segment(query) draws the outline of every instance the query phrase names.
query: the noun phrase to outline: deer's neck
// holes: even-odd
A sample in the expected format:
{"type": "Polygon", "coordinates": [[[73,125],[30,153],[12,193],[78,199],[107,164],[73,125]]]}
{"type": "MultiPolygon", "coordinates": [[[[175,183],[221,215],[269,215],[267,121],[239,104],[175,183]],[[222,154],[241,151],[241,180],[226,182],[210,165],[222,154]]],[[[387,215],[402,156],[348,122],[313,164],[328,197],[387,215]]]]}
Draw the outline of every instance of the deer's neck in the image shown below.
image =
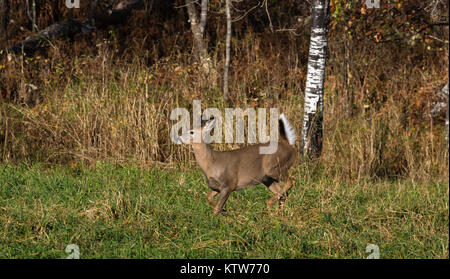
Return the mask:
{"type": "Polygon", "coordinates": [[[193,144],[193,149],[196,161],[206,175],[208,171],[213,164],[214,160],[214,150],[211,149],[210,145],[202,143],[200,144],[193,144]]]}

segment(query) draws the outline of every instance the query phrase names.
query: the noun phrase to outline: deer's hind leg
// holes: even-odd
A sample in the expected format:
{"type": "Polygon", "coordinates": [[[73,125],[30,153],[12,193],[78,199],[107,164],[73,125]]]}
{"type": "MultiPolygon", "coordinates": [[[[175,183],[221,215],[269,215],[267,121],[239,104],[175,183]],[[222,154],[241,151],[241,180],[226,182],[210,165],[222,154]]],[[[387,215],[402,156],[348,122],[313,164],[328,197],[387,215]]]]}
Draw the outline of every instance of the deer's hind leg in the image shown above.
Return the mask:
{"type": "Polygon", "coordinates": [[[280,200],[280,199],[282,196],[283,189],[279,184],[279,183],[274,181],[268,188],[274,194],[267,202],[267,207],[270,208],[272,207],[275,201],[280,200]]]}
{"type": "Polygon", "coordinates": [[[289,190],[291,189],[294,184],[294,183],[293,179],[288,178],[284,184],[284,188],[283,186],[281,194],[280,202],[282,202],[282,203],[287,199],[289,190]]]}
{"type": "Polygon", "coordinates": [[[267,204],[268,208],[272,207],[274,202],[278,200],[282,203],[287,199],[289,189],[294,185],[292,184],[294,184],[292,179],[286,179],[286,182],[283,188],[279,183],[280,182],[273,181],[269,188],[274,195],[274,196],[270,198],[267,202],[267,204]]]}
{"type": "Polygon", "coordinates": [[[292,186],[292,182],[288,176],[288,168],[284,167],[281,167],[277,164],[273,164],[268,170],[265,178],[268,177],[270,178],[262,182],[267,186],[269,186],[269,188],[275,195],[267,201],[267,207],[271,207],[276,200],[278,200],[283,203],[287,197],[287,195],[289,190],[292,186]],[[280,182],[287,181],[283,187],[280,186],[280,182]]]}
{"type": "Polygon", "coordinates": [[[214,207],[216,204],[215,200],[214,202],[214,197],[220,192],[214,191],[216,190],[211,190],[208,194],[206,200],[207,198],[207,201],[210,205],[214,207]]]}
{"type": "Polygon", "coordinates": [[[269,176],[264,176],[261,181],[264,185],[268,187],[270,191],[275,195],[267,201],[267,206],[268,208],[272,207],[274,202],[278,199],[279,193],[281,193],[282,189],[279,184],[278,181],[273,178],[269,176]]]}

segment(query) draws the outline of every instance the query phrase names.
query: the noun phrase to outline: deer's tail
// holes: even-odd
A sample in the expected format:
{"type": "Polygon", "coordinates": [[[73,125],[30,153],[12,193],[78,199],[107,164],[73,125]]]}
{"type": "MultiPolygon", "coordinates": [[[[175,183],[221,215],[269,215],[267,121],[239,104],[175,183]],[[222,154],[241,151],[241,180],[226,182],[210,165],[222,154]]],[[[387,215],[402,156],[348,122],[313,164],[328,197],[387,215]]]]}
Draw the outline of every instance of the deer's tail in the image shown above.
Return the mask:
{"type": "Polygon", "coordinates": [[[295,145],[296,138],[296,134],[294,129],[285,116],[284,113],[282,113],[279,118],[279,129],[281,137],[285,139],[289,142],[290,145],[295,145]]]}

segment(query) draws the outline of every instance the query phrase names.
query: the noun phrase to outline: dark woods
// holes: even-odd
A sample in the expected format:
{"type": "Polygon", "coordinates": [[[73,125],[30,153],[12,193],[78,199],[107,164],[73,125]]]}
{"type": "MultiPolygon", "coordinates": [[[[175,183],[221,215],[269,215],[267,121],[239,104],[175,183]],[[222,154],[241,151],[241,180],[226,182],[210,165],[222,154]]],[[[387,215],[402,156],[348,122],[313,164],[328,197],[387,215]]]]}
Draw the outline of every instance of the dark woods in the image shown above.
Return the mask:
{"type": "MultiPolygon", "coordinates": [[[[193,4],[200,23],[203,1],[133,0],[80,0],[80,8],[70,11],[62,0],[0,0],[0,160],[13,162],[22,160],[55,163],[81,162],[90,163],[100,160],[126,161],[132,159],[144,165],[180,163],[192,159],[190,152],[171,144],[168,135],[171,124],[169,118],[170,110],[176,107],[191,108],[193,99],[201,99],[204,106],[222,108],[226,106],[253,107],[279,107],[289,116],[297,130],[301,130],[311,24],[311,6],[309,1],[279,0],[231,1],[230,63],[228,69],[229,102],[225,103],[223,92],[227,30],[226,1],[208,0],[207,19],[200,37],[205,47],[203,60],[193,32],[187,5],[193,4]]],[[[335,0],[330,2],[330,19],[324,91],[323,134],[323,148],[320,165],[328,174],[346,178],[409,176],[423,178],[439,175],[448,178],[448,149],[445,140],[445,105],[445,94],[438,94],[448,81],[448,1],[382,1],[379,9],[369,9],[363,1],[335,0]]]]}

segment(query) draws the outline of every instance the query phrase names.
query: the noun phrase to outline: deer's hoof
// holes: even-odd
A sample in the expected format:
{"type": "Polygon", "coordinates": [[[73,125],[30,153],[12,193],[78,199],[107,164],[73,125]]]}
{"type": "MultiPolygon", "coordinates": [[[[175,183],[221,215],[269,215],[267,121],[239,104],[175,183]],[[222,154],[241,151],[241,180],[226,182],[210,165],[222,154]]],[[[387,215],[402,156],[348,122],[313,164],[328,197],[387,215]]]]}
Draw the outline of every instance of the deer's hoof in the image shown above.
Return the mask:
{"type": "Polygon", "coordinates": [[[223,209],[221,210],[214,210],[213,214],[216,216],[221,215],[219,214],[223,214],[227,212],[227,210],[223,209]]]}

